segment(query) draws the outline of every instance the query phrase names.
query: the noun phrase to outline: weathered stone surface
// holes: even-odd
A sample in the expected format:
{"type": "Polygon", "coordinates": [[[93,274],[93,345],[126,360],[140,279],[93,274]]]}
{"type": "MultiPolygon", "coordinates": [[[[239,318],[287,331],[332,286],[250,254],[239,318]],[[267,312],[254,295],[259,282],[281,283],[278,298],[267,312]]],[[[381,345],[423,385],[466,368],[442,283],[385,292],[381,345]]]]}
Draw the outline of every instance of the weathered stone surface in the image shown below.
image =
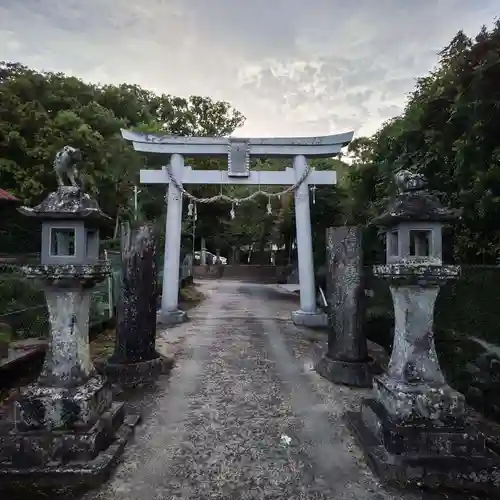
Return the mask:
{"type": "Polygon", "coordinates": [[[15,467],[44,465],[50,462],[64,464],[73,461],[91,460],[110,445],[114,439],[114,434],[124,422],[125,415],[123,403],[115,403],[100,416],[91,427],[77,433],[64,433],[44,430],[31,432],[29,436],[18,433],[0,437],[0,463],[9,462],[15,467]]]}
{"type": "Polygon", "coordinates": [[[43,286],[49,312],[50,332],[46,355],[41,373],[38,382],[38,386],[57,388],[73,388],[84,384],[96,373],[90,357],[89,344],[89,320],[90,298],[93,286],[104,279],[110,272],[110,263],[99,261],[93,264],[79,265],[75,264],[39,265],[25,266],[24,271],[27,276],[40,282],[43,286]]]}
{"type": "Polygon", "coordinates": [[[99,261],[92,264],[34,264],[23,266],[22,271],[26,278],[36,280],[48,287],[53,286],[63,288],[73,284],[78,283],[78,288],[88,288],[92,287],[106,278],[111,272],[111,264],[107,261],[99,261]]]}
{"type": "Polygon", "coordinates": [[[110,220],[111,218],[101,210],[96,200],[86,193],[79,187],[75,186],[60,186],[57,191],[52,192],[38,205],[34,207],[21,206],[18,210],[24,215],[41,219],[57,219],[66,220],[75,219],[79,220],[90,219],[102,221],[110,220]]]}
{"type": "Polygon", "coordinates": [[[155,349],[157,287],[156,242],[153,227],[149,225],[144,225],[133,231],[125,225],[122,228],[122,290],[117,306],[117,319],[115,351],[109,360],[110,364],[127,364],[147,361],[154,359],[159,356],[155,349]]]}
{"type": "Polygon", "coordinates": [[[50,337],[45,360],[39,379],[39,384],[54,387],[75,387],[85,383],[95,373],[90,357],[88,328],[91,294],[91,289],[83,290],[75,284],[72,289],[58,289],[54,287],[46,287],[45,291],[52,333],[50,337]]]}
{"type": "MultiPolygon", "coordinates": [[[[81,484],[101,476],[115,462],[138,419],[135,415],[124,421],[123,404],[112,404],[112,395],[101,376],[97,375],[90,357],[89,342],[89,310],[91,289],[98,282],[103,280],[110,272],[109,262],[99,262],[98,241],[97,235],[93,240],[82,240],[91,243],[82,254],[61,254],[62,259],[72,259],[71,263],[59,262],[48,263],[43,257],[51,254],[47,239],[42,239],[42,265],[29,266],[24,269],[27,276],[39,281],[43,285],[49,311],[50,335],[42,372],[37,382],[21,390],[13,403],[13,422],[4,422],[0,430],[0,487],[8,488],[27,481],[38,487],[46,485],[69,486],[60,481],[69,481],[81,484]]],[[[74,226],[89,218],[105,219],[96,202],[77,187],[60,186],[57,192],[51,194],[35,209],[23,207],[22,213],[42,219],[53,219],[55,224],[72,218],[74,226]]]]}
{"type": "Polygon", "coordinates": [[[361,228],[349,226],[331,228],[327,229],[327,251],[328,269],[326,277],[329,324],[328,351],[316,366],[316,372],[333,382],[360,387],[370,387],[372,382],[366,339],[362,331],[361,322],[363,315],[363,307],[364,289],[362,277],[363,268],[362,257],[362,237],[361,228]]]}
{"type": "Polygon", "coordinates": [[[21,391],[21,395],[14,401],[14,417],[12,422],[4,422],[0,430],[0,489],[15,490],[29,482],[37,489],[41,488],[94,486],[103,480],[118,458],[140,417],[133,414],[125,415],[123,403],[113,403],[110,389],[105,386],[101,377],[95,376],[82,385],[74,388],[46,387],[35,384],[21,391]]]}
{"type": "Polygon", "coordinates": [[[396,224],[403,222],[430,221],[437,222],[454,222],[460,217],[460,211],[446,207],[443,207],[438,197],[433,193],[426,190],[426,180],[420,176],[406,171],[398,173],[398,181],[399,193],[394,199],[390,201],[385,211],[380,215],[372,220],[371,224],[383,227],[392,227],[396,224]]]}
{"type": "Polygon", "coordinates": [[[410,418],[416,414],[433,415],[438,419],[448,412],[454,415],[464,411],[464,397],[452,389],[447,385],[439,363],[434,342],[433,325],[434,306],[440,287],[422,283],[421,286],[390,286],[394,304],[395,320],[395,334],[391,357],[386,375],[376,380],[374,385],[376,396],[386,407],[389,412],[410,418]]]}
{"type": "Polygon", "coordinates": [[[111,391],[105,387],[103,379],[96,375],[84,384],[70,389],[57,387],[45,387],[35,383],[23,390],[20,397],[14,403],[16,429],[20,431],[43,430],[81,430],[92,426],[97,420],[100,414],[107,410],[112,403],[111,391]]]}
{"type": "Polygon", "coordinates": [[[410,422],[424,418],[435,420],[447,420],[459,418],[465,413],[465,399],[463,395],[454,390],[445,383],[430,385],[424,382],[404,382],[392,378],[388,373],[374,378],[374,391],[378,401],[382,403],[388,412],[396,418],[404,419],[410,422]]]}
{"type": "Polygon", "coordinates": [[[298,326],[304,326],[312,328],[323,328],[327,326],[328,322],[328,318],[326,314],[320,311],[312,312],[307,312],[300,310],[296,310],[298,311],[293,311],[291,315],[293,323],[298,326]]]}
{"type": "Polygon", "coordinates": [[[500,498],[500,471],[498,455],[487,446],[483,435],[464,419],[460,425],[447,426],[440,421],[422,420],[417,426],[414,422],[409,425],[403,421],[393,419],[381,404],[373,400],[363,401],[360,412],[347,412],[345,418],[348,425],[364,452],[370,466],[379,477],[386,483],[404,487],[408,485],[436,489],[448,489],[469,492],[473,494],[484,494],[489,498],[500,498]]]}
{"type": "Polygon", "coordinates": [[[181,310],[169,311],[164,311],[162,310],[157,312],[157,322],[164,326],[174,326],[183,323],[187,321],[188,317],[186,312],[181,310]]]}
{"type": "Polygon", "coordinates": [[[472,457],[483,456],[486,452],[486,441],[484,435],[469,425],[465,418],[446,422],[435,419],[422,417],[411,420],[390,413],[379,401],[371,399],[363,402],[361,406],[361,416],[363,422],[383,444],[390,454],[403,454],[408,458],[418,458],[424,456],[452,455],[456,457],[472,457]]]}
{"type": "Polygon", "coordinates": [[[154,381],[159,375],[168,374],[175,364],[173,358],[160,355],[154,359],[141,362],[122,364],[113,364],[109,362],[97,367],[99,371],[105,374],[108,381],[113,384],[117,384],[128,387],[134,387],[154,381]]]}
{"type": "Polygon", "coordinates": [[[77,164],[82,161],[82,154],[80,149],[67,145],[56,153],[53,165],[54,172],[56,176],[59,187],[64,186],[64,176],[66,176],[70,182],[71,186],[77,187],[76,179],[78,176],[77,164]]]}
{"type": "Polygon", "coordinates": [[[157,293],[156,239],[152,225],[144,225],[132,232],[127,226],[122,226],[122,288],[117,307],[118,321],[116,331],[116,341],[114,353],[102,369],[111,383],[116,383],[126,387],[135,386],[153,380],[161,374],[167,373],[173,365],[173,360],[160,355],[155,349],[157,314],[156,309],[157,293]]]}
{"type": "Polygon", "coordinates": [[[332,360],[327,353],[315,364],[315,369],[317,373],[334,383],[355,387],[371,387],[372,378],[371,363],[366,361],[354,361],[332,360]]]}
{"type": "Polygon", "coordinates": [[[424,190],[424,179],[409,172],[401,172],[396,179],[401,191],[384,213],[373,222],[389,230],[394,239],[387,238],[387,258],[392,263],[374,267],[374,275],[389,281],[394,306],[395,326],[394,342],[387,373],[374,379],[375,398],[362,403],[360,411],[347,413],[347,421],[362,447],[371,466],[384,480],[402,485],[412,484],[436,488],[451,488],[498,497],[500,490],[500,457],[488,447],[486,437],[471,424],[463,395],[449,387],[441,370],[435,349],[433,327],[434,306],[441,285],[459,276],[460,267],[442,265],[441,223],[453,220],[458,214],[441,206],[438,199],[424,190]],[[412,248],[411,231],[426,232],[428,242],[417,251],[417,239],[415,233],[412,248]],[[415,221],[427,221],[425,226],[415,225],[415,221]]]}
{"type": "Polygon", "coordinates": [[[420,285],[433,286],[444,285],[448,281],[460,278],[460,266],[452,265],[443,265],[423,264],[420,262],[405,261],[400,263],[373,266],[373,275],[379,278],[388,280],[395,285],[420,285]]]}
{"type": "MultiPolygon", "coordinates": [[[[39,493],[44,491],[53,492],[62,488],[66,491],[73,489],[77,491],[98,486],[107,478],[121,455],[139,420],[138,415],[127,415],[111,437],[101,426],[96,425],[95,432],[89,435],[61,434],[56,435],[44,434],[40,436],[32,435],[28,436],[18,435],[5,438],[0,436],[0,448],[4,443],[10,450],[27,449],[26,456],[29,460],[24,460],[24,455],[18,455],[14,451],[15,462],[7,461],[0,464],[0,490],[16,493],[29,487],[39,493]],[[46,460],[50,455],[54,460],[46,460]]],[[[103,415],[103,419],[111,422],[111,429],[118,421],[122,406],[118,404],[113,408],[114,412],[103,415]]]]}

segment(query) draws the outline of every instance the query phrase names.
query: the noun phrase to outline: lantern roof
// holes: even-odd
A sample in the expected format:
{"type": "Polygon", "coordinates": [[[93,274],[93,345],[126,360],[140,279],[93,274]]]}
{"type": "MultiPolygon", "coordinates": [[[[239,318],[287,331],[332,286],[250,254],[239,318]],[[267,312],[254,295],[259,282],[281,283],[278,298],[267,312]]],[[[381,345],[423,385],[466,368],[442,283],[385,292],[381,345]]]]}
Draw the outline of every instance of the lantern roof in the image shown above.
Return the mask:
{"type": "Polygon", "coordinates": [[[427,181],[423,175],[404,170],[399,172],[395,176],[395,182],[398,189],[398,193],[395,198],[390,201],[384,212],[372,220],[370,224],[377,226],[388,228],[404,222],[423,222],[452,223],[456,221],[460,218],[460,210],[451,209],[443,206],[437,196],[426,189],[427,185],[427,181]]]}
{"type": "Polygon", "coordinates": [[[51,193],[38,205],[34,207],[23,206],[18,209],[20,213],[27,216],[45,220],[90,220],[94,222],[104,222],[112,219],[101,210],[96,200],[91,197],[79,187],[67,186],[60,186],[57,191],[51,193]]]}

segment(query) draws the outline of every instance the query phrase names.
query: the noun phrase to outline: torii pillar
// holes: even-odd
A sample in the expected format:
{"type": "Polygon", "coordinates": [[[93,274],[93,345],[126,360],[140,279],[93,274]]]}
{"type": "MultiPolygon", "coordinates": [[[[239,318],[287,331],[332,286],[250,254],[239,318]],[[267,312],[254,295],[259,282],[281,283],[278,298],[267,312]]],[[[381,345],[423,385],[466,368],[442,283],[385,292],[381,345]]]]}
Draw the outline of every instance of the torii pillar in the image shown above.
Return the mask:
{"type": "MultiPolygon", "coordinates": [[[[122,130],[123,139],[132,141],[135,151],[171,155],[170,170],[179,184],[241,184],[265,186],[270,185],[293,185],[303,176],[307,167],[307,157],[333,157],[352,140],[353,132],[329,136],[304,138],[274,138],[258,139],[162,136],[122,130]],[[191,156],[227,156],[229,170],[199,171],[184,165],[183,155],[191,156]],[[261,157],[284,157],[293,158],[293,168],[288,168],[284,171],[250,171],[250,156],[261,157]]],[[[312,327],[327,326],[327,315],[317,308],[312,243],[309,196],[309,185],[336,185],[336,171],[311,171],[295,191],[295,210],[300,291],[300,309],[291,313],[294,324],[312,327]]],[[[140,183],[168,185],[168,205],[167,209],[162,300],[158,318],[160,322],[168,325],[179,323],[186,319],[186,314],[178,309],[178,296],[182,211],[182,194],[177,186],[171,182],[167,169],[160,170],[140,170],[140,183]]]]}

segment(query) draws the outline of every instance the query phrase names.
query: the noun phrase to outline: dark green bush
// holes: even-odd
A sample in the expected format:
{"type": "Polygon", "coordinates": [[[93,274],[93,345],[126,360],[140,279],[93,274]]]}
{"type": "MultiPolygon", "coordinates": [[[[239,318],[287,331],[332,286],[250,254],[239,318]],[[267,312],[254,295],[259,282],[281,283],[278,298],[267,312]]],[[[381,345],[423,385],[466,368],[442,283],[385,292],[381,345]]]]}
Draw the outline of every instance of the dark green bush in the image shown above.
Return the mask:
{"type": "Polygon", "coordinates": [[[0,274],[0,316],[13,312],[17,310],[45,304],[43,291],[35,286],[34,283],[27,280],[18,272],[14,270],[0,274]]]}
{"type": "MultiPolygon", "coordinates": [[[[461,278],[457,281],[448,284],[441,289],[436,304],[434,321],[437,338],[444,331],[452,331],[460,335],[471,335],[479,337],[492,343],[500,343],[500,267],[484,266],[463,266],[461,278]]],[[[376,322],[380,324],[393,324],[393,306],[388,284],[372,276],[371,269],[366,269],[366,288],[373,290],[373,297],[367,299],[366,321],[371,323],[376,322]]],[[[386,338],[389,332],[373,331],[369,334],[386,338]]],[[[379,342],[375,337],[372,340],[386,347],[387,342],[379,342]]]]}

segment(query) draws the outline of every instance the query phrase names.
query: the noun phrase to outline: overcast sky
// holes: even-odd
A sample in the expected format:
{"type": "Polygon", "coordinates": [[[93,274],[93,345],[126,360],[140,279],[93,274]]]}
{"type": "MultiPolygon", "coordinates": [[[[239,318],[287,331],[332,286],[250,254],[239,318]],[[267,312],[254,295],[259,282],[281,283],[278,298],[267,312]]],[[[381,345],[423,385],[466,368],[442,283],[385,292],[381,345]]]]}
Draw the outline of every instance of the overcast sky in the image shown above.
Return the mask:
{"type": "Polygon", "coordinates": [[[371,134],[387,119],[401,113],[408,92],[412,90],[415,78],[426,74],[436,64],[438,52],[460,28],[473,37],[484,23],[489,27],[500,12],[497,0],[0,0],[0,60],[18,61],[37,69],[62,71],[93,82],[110,83],[134,83],[158,92],[184,96],[195,94],[229,101],[247,117],[246,125],[235,134],[251,136],[318,135],[354,130],[357,135],[371,134]]]}

